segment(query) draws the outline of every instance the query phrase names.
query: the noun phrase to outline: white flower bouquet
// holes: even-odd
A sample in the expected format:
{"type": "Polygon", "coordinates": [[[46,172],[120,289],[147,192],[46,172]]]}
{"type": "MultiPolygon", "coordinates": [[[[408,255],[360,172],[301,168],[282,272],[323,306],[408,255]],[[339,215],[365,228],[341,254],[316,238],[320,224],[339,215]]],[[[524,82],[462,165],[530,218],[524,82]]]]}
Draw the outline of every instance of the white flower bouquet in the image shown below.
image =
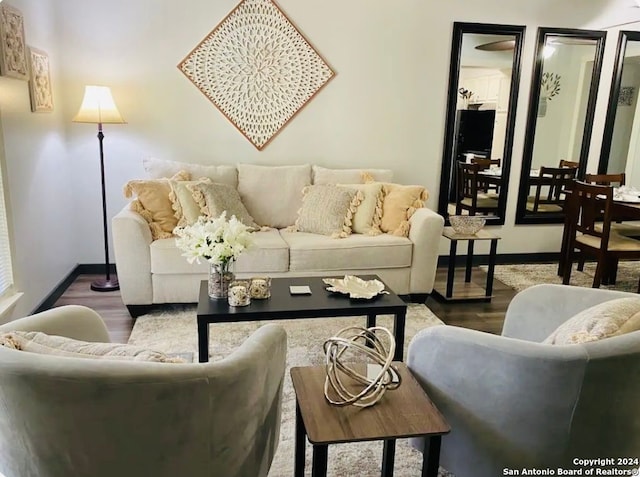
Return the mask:
{"type": "Polygon", "coordinates": [[[227,220],[225,211],[218,218],[208,218],[201,216],[194,224],[174,229],[174,233],[177,237],[175,245],[183,251],[183,255],[191,264],[195,261],[199,263],[203,259],[215,265],[226,265],[234,261],[248,248],[253,244],[253,238],[251,230],[234,216],[227,220]]]}

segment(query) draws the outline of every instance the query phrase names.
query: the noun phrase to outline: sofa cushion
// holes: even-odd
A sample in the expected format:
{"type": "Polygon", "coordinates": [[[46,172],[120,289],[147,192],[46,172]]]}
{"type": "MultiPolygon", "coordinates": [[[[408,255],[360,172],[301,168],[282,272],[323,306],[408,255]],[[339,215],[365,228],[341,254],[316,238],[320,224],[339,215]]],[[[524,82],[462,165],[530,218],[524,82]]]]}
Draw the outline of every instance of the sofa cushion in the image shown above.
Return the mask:
{"type": "Polygon", "coordinates": [[[132,345],[117,343],[86,342],[62,336],[50,335],[40,332],[11,331],[0,335],[0,345],[16,350],[34,353],[67,357],[80,358],[99,359],[177,363],[184,363],[183,359],[169,356],[163,353],[132,345]]]}
{"type": "Polygon", "coordinates": [[[209,178],[214,182],[222,183],[237,187],[238,183],[238,174],[235,166],[227,165],[214,165],[198,164],[152,158],[145,158],[143,161],[143,166],[149,178],[153,179],[162,178],[168,178],[183,170],[187,172],[195,179],[205,177],[209,178]]]}
{"type": "Polygon", "coordinates": [[[561,345],[574,344],[595,341],[612,336],[616,336],[630,332],[640,330],[640,297],[630,297],[610,300],[590,307],[577,314],[559,326],[543,343],[561,345]]]}
{"type": "Polygon", "coordinates": [[[178,222],[170,199],[171,189],[170,180],[184,181],[190,179],[189,174],[184,171],[180,171],[170,179],[140,180],[133,180],[128,182],[124,188],[124,193],[125,197],[130,198],[135,195],[136,199],[131,202],[131,209],[141,215],[148,223],[154,240],[157,239],[170,237],[178,222]]]}
{"type": "MultiPolygon", "coordinates": [[[[234,265],[234,272],[239,273],[251,273],[255,275],[266,273],[281,272],[287,272],[289,264],[289,253],[288,246],[277,230],[266,230],[253,233],[254,243],[251,248],[242,253],[234,265]]],[[[153,241],[150,246],[151,264],[151,272],[155,274],[179,274],[208,273],[210,263],[203,261],[199,264],[195,263],[190,264],[182,254],[181,250],[176,247],[174,238],[153,241]]]]}
{"type": "Polygon", "coordinates": [[[424,207],[428,194],[423,186],[386,183],[383,186],[384,193],[383,206],[383,211],[381,221],[381,230],[386,233],[407,237],[410,229],[410,224],[409,220],[417,208],[424,207]]]}
{"type": "Polygon", "coordinates": [[[341,187],[345,187],[362,192],[362,198],[358,205],[352,220],[352,232],[371,235],[377,235],[381,233],[380,226],[382,216],[383,190],[381,183],[372,183],[368,184],[337,184],[341,187]]]}
{"type": "Polygon", "coordinates": [[[374,236],[359,234],[353,234],[341,240],[335,240],[327,236],[300,232],[290,232],[281,230],[280,234],[289,246],[290,266],[290,271],[336,271],[356,269],[365,270],[372,269],[406,267],[411,266],[413,244],[409,239],[385,234],[374,236]]]}
{"type": "Polygon", "coordinates": [[[315,165],[312,166],[313,174],[313,184],[326,184],[349,183],[364,183],[366,178],[381,182],[391,182],[393,179],[393,172],[388,169],[330,169],[315,165]]]}
{"type": "Polygon", "coordinates": [[[303,190],[303,203],[298,215],[295,226],[296,231],[328,235],[334,238],[343,238],[351,234],[351,226],[354,213],[361,200],[362,193],[354,189],[344,188],[329,184],[307,186],[303,190]]]}
{"type": "Polygon", "coordinates": [[[302,204],[303,188],[311,184],[311,165],[289,166],[261,166],[245,164],[238,164],[238,188],[242,201],[258,225],[279,228],[283,228],[294,224],[302,204]]]}
{"type": "Polygon", "coordinates": [[[175,216],[177,220],[177,225],[181,227],[194,224],[202,213],[198,204],[193,197],[191,186],[195,185],[212,183],[208,177],[203,179],[194,181],[182,181],[170,180],[171,192],[169,197],[171,201],[175,216]]]}
{"type": "Polygon", "coordinates": [[[242,202],[238,191],[228,184],[211,183],[196,183],[188,186],[188,189],[193,193],[193,198],[199,206],[201,214],[210,217],[219,217],[222,213],[226,211],[228,217],[234,216],[241,222],[248,227],[255,230],[260,229],[242,202]]]}

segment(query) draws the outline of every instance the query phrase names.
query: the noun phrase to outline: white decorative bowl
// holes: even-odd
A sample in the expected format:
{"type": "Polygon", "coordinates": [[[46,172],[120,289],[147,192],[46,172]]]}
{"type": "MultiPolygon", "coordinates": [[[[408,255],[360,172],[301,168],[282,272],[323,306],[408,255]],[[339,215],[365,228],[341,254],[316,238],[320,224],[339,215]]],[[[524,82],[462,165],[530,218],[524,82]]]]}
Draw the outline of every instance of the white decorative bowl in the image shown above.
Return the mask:
{"type": "Polygon", "coordinates": [[[378,280],[364,280],[356,276],[348,275],[341,279],[325,278],[322,281],[327,285],[329,285],[326,290],[349,295],[350,298],[365,299],[370,299],[380,294],[388,294],[383,283],[378,280]]]}
{"type": "Polygon", "coordinates": [[[455,232],[462,235],[474,235],[483,228],[486,222],[485,217],[479,216],[453,215],[449,217],[450,223],[455,232]]]}

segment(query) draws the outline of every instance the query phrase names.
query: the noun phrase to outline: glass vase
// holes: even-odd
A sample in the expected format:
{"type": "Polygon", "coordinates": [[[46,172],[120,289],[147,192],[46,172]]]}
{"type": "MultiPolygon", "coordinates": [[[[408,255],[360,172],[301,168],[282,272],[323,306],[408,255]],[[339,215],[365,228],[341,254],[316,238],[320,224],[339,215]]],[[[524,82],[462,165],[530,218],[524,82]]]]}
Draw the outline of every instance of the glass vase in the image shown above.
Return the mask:
{"type": "Polygon", "coordinates": [[[229,284],[236,278],[232,270],[232,262],[219,263],[211,263],[210,268],[208,282],[208,294],[211,299],[227,299],[229,284]]]}

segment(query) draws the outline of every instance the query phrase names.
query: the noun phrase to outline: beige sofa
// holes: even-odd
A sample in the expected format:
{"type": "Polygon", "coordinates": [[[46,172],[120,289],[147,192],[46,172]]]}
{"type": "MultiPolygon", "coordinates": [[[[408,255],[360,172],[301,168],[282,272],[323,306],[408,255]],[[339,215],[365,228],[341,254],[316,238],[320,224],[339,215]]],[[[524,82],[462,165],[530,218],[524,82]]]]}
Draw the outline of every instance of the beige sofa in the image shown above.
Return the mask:
{"type": "MultiPolygon", "coordinates": [[[[255,232],[255,246],[240,257],[235,264],[236,275],[242,277],[265,275],[272,277],[317,276],[340,276],[346,274],[377,274],[392,290],[401,295],[419,295],[423,298],[432,291],[438,259],[438,246],[444,223],[443,217],[428,208],[418,208],[410,218],[410,229],[407,237],[384,233],[376,236],[355,233],[340,239],[311,233],[287,231],[286,226],[294,224],[301,203],[303,186],[311,184],[362,182],[361,170],[338,170],[309,165],[272,167],[241,164],[234,166],[206,166],[159,160],[145,160],[145,168],[150,177],[168,177],[180,170],[187,170],[194,177],[207,177],[236,186],[247,209],[258,223],[272,228],[255,232]]],[[[122,298],[133,316],[146,312],[148,305],[170,303],[189,303],[197,301],[200,281],[207,278],[208,264],[189,264],[176,246],[174,238],[153,239],[148,222],[128,204],[112,220],[115,259],[122,298]]],[[[368,174],[378,181],[392,181],[390,170],[367,170],[368,174]]]]}

